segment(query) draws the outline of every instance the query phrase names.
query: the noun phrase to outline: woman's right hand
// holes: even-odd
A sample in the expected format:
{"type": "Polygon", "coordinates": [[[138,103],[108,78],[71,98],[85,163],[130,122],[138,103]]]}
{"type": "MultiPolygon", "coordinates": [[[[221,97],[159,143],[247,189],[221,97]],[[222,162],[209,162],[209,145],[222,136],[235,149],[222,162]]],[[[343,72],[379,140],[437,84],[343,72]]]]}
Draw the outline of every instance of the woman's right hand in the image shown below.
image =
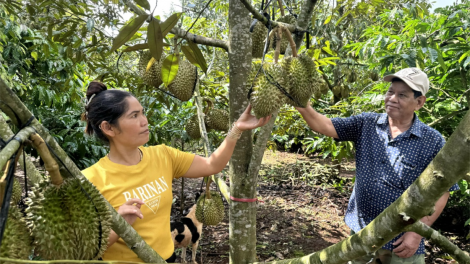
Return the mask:
{"type": "Polygon", "coordinates": [[[122,205],[119,207],[118,212],[130,225],[133,225],[137,218],[143,219],[143,215],[140,209],[144,202],[143,200],[136,198],[132,198],[127,201],[122,205]]]}

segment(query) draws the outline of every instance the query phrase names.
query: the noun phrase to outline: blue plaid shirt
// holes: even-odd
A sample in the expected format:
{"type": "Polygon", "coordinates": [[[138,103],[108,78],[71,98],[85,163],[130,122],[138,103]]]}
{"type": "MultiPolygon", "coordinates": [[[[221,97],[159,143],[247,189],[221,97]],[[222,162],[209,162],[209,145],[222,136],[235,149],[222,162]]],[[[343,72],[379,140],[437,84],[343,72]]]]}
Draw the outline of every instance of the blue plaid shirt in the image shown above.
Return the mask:
{"type": "MultiPolygon", "coordinates": [[[[345,222],[354,232],[358,232],[379,215],[385,209],[395,201],[420,175],[444,145],[446,141],[439,132],[421,122],[415,114],[412,126],[405,132],[392,139],[389,129],[388,114],[364,113],[359,115],[346,118],[333,118],[332,122],[341,141],[353,141],[356,149],[356,179],[354,188],[350,198],[347,211],[345,215],[345,222]]],[[[402,233],[384,246],[384,249],[393,250],[393,243],[402,235],[402,233]]],[[[416,254],[424,254],[424,239],[423,239],[416,254]]],[[[449,191],[459,190],[457,183],[449,191]]]]}

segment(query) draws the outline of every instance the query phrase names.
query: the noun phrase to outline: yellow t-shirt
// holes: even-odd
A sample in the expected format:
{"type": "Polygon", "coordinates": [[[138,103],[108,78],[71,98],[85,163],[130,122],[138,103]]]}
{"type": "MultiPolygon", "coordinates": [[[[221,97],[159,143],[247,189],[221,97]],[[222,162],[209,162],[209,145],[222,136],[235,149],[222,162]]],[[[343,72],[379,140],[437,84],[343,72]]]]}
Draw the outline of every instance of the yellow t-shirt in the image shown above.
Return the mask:
{"type": "MultiPolygon", "coordinates": [[[[172,180],[185,174],[189,168],[194,158],[194,154],[186,153],[164,145],[148,147],[140,147],[144,156],[137,165],[129,166],[114,163],[106,156],[90,167],[81,172],[89,179],[116,210],[129,199],[134,198],[144,199],[145,203],[141,208],[143,219],[137,219],[133,225],[138,234],[164,259],[170,258],[174,251],[170,230],[170,219],[172,200],[172,180]]],[[[116,243],[109,247],[103,256],[103,260],[115,260],[143,262],[134,252],[127,247],[124,241],[120,238],[116,243]]]]}

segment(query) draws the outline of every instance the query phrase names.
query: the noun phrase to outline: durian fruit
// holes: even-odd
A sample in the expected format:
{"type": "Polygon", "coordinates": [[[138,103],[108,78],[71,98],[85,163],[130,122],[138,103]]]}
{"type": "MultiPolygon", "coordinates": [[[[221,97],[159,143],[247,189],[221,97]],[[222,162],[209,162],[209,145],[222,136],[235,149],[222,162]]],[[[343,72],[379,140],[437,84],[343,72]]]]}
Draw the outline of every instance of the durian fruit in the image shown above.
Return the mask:
{"type": "Polygon", "coordinates": [[[254,26],[253,31],[251,34],[252,38],[252,57],[255,58],[261,58],[263,55],[264,48],[265,44],[264,45],[265,41],[268,31],[268,30],[265,25],[261,22],[257,21],[254,26]]]}
{"type": "Polygon", "coordinates": [[[225,214],[224,209],[224,205],[221,197],[219,193],[215,191],[210,191],[208,196],[207,193],[201,195],[197,201],[196,210],[196,219],[205,225],[216,225],[221,222],[224,218],[225,214]]]}
{"type": "MultiPolygon", "coordinates": [[[[294,24],[294,26],[296,22],[296,18],[293,15],[289,14],[287,15],[286,15],[277,19],[277,22],[280,22],[288,24],[294,24]]],[[[283,36],[281,40],[280,53],[281,54],[285,54],[285,52],[289,44],[288,38],[283,34],[283,36]]],[[[270,40],[271,47],[274,49],[276,48],[276,44],[277,40],[273,33],[273,35],[270,40]]]]}
{"type": "Polygon", "coordinates": [[[345,86],[342,86],[341,91],[341,97],[344,98],[348,98],[349,96],[350,91],[348,86],[347,85],[343,85],[345,86]]]}
{"type": "Polygon", "coordinates": [[[152,57],[150,51],[144,51],[141,55],[138,65],[138,69],[140,73],[142,78],[146,84],[151,86],[158,87],[163,83],[161,75],[161,70],[162,64],[165,58],[163,55],[159,62],[155,61],[149,69],[147,72],[147,66],[149,62],[152,57]]]}
{"type": "Polygon", "coordinates": [[[75,178],[65,180],[59,187],[45,181],[33,186],[26,201],[27,207],[27,221],[34,239],[35,253],[45,259],[52,260],[66,259],[83,260],[99,259],[106,249],[111,227],[111,216],[104,199],[96,188],[88,181],[75,178]]]}
{"type": "Polygon", "coordinates": [[[326,83],[322,83],[320,86],[320,90],[323,95],[326,95],[328,93],[329,89],[328,85],[326,83]]]}
{"type": "Polygon", "coordinates": [[[64,180],[61,176],[57,164],[42,140],[37,134],[32,134],[31,140],[45,163],[46,171],[47,169],[51,178],[35,184],[31,189],[25,202],[27,206],[26,213],[26,221],[33,237],[34,253],[47,260],[58,260],[62,259],[77,260],[86,260],[99,259],[106,249],[111,227],[111,215],[106,201],[95,187],[87,179],[69,178],[64,180]]]}
{"type": "Polygon", "coordinates": [[[356,81],[357,77],[356,73],[353,71],[349,74],[347,81],[348,80],[349,83],[352,83],[356,81]]]}
{"type": "Polygon", "coordinates": [[[255,115],[258,118],[269,116],[277,110],[282,106],[284,100],[284,96],[282,92],[277,88],[274,82],[276,82],[280,85],[285,89],[288,89],[287,84],[284,73],[281,66],[278,64],[267,64],[264,70],[273,78],[266,77],[262,69],[254,81],[253,90],[250,97],[250,102],[255,115]]]}
{"type": "Polygon", "coordinates": [[[314,93],[314,98],[318,100],[319,99],[321,98],[322,94],[320,90],[318,88],[314,93]]]}
{"type": "Polygon", "coordinates": [[[22,195],[22,188],[17,178],[13,178],[13,184],[11,200],[12,204],[16,205],[17,204],[20,202],[22,195]]]}
{"type": "Polygon", "coordinates": [[[169,84],[168,88],[169,92],[182,101],[188,101],[192,97],[193,93],[197,80],[197,71],[196,66],[192,65],[189,61],[185,60],[180,60],[177,74],[174,80],[169,84]]]}
{"type": "Polygon", "coordinates": [[[302,54],[298,57],[284,57],[281,63],[282,67],[286,73],[288,77],[289,88],[288,92],[294,99],[298,101],[299,105],[294,101],[290,99],[286,99],[287,103],[294,106],[306,107],[308,102],[317,89],[319,90],[320,83],[318,80],[319,78],[316,72],[315,65],[312,59],[306,54],[302,54]]]}
{"type": "Polygon", "coordinates": [[[378,73],[375,71],[374,71],[370,73],[370,77],[372,81],[378,81],[379,77],[378,73]]]}
{"type": "MultiPolygon", "coordinates": [[[[32,252],[32,247],[31,243],[32,239],[29,234],[29,230],[23,217],[23,215],[20,210],[15,204],[11,204],[9,210],[5,228],[2,241],[0,248],[0,257],[4,258],[17,259],[21,259],[28,260],[32,252]]],[[[1,262],[4,263],[10,263],[8,262],[1,262]]]]}
{"type": "Polygon", "coordinates": [[[188,135],[193,139],[197,139],[201,138],[200,130],[199,126],[199,122],[197,114],[195,114],[190,118],[186,124],[185,129],[188,135]]]}
{"type": "Polygon", "coordinates": [[[220,109],[212,109],[206,114],[205,119],[206,126],[208,129],[212,129],[220,131],[228,131],[229,127],[229,114],[227,111],[220,109]]]}
{"type": "Polygon", "coordinates": [[[337,97],[341,97],[342,86],[341,85],[337,85],[333,87],[333,94],[337,97]]]}

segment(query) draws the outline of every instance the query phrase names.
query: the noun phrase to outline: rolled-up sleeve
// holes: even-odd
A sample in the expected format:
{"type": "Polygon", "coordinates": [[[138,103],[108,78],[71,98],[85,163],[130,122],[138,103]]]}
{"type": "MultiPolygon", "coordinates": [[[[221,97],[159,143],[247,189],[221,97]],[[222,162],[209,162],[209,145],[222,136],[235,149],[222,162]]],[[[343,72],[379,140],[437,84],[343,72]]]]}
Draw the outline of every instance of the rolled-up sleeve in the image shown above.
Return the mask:
{"type": "Polygon", "coordinates": [[[361,134],[364,121],[367,117],[367,112],[359,115],[345,118],[332,118],[331,120],[339,138],[336,140],[343,141],[351,141],[355,142],[359,138],[361,134]]]}

